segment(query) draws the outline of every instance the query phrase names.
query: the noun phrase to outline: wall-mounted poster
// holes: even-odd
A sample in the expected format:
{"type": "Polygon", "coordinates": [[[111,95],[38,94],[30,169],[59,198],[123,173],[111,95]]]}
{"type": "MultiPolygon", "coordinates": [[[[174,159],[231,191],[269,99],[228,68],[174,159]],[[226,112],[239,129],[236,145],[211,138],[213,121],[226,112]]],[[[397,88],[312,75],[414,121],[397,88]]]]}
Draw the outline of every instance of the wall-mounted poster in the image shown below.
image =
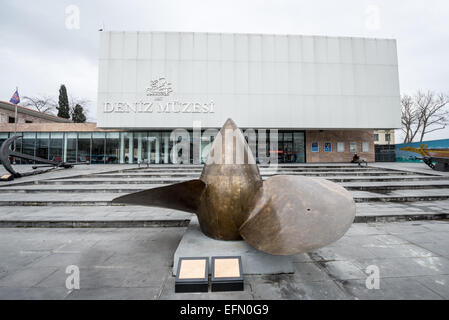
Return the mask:
{"type": "Polygon", "coordinates": [[[312,152],[319,152],[319,146],[318,142],[312,142],[312,152]]]}
{"type": "Polygon", "coordinates": [[[328,142],[324,144],[324,151],[327,152],[332,152],[332,146],[330,142],[328,142]]]}

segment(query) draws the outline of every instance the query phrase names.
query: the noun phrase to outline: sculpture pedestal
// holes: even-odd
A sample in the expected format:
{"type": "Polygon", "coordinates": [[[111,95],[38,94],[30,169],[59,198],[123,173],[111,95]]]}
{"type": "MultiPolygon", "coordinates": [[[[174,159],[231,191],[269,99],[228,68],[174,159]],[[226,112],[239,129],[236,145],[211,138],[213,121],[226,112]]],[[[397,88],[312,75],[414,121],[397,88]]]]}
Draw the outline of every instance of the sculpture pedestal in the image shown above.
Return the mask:
{"type": "Polygon", "coordinates": [[[227,241],[215,240],[206,236],[201,232],[196,215],[192,219],[174,255],[174,259],[173,274],[176,275],[178,261],[179,257],[202,257],[223,256],[242,256],[243,274],[270,274],[295,273],[291,256],[276,256],[264,253],[253,248],[244,241],[227,241]]]}

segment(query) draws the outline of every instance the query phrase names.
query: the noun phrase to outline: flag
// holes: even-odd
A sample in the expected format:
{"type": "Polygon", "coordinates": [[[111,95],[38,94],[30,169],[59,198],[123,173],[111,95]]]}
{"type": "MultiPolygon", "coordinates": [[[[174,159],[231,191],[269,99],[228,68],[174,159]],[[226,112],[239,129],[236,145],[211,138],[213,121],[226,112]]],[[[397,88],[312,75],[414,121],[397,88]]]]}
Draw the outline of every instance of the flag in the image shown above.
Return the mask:
{"type": "Polygon", "coordinates": [[[14,94],[10,100],[10,103],[18,105],[16,104],[20,103],[20,99],[18,91],[18,90],[17,88],[14,94]]]}

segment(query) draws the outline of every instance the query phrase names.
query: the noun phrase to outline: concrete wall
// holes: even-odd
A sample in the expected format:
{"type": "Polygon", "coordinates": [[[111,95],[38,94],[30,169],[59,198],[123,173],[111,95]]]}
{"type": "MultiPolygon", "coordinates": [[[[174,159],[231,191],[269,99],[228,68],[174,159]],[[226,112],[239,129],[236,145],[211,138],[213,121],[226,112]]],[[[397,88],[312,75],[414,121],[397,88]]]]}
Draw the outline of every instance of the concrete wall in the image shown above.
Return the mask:
{"type": "Polygon", "coordinates": [[[395,131],[393,130],[378,130],[374,131],[374,134],[378,134],[378,141],[375,141],[375,144],[382,145],[394,145],[395,143],[395,131]],[[388,142],[386,139],[386,134],[388,134],[390,135],[390,139],[388,142]]]}
{"type": "Polygon", "coordinates": [[[396,40],[284,35],[154,32],[100,32],[100,42],[98,105],[97,117],[99,127],[120,128],[165,128],[192,127],[193,121],[201,121],[202,127],[221,127],[227,118],[233,118],[240,127],[255,128],[338,129],[387,129],[400,127],[400,100],[396,40]],[[149,92],[153,80],[156,88],[163,83],[162,88],[167,94],[163,96],[149,92]]]}
{"type": "MultiPolygon", "coordinates": [[[[59,123],[43,122],[39,123],[17,123],[17,132],[112,132],[122,131],[118,129],[111,130],[99,128],[96,125],[96,123],[59,123]]],[[[14,132],[14,124],[5,123],[0,126],[0,132],[14,132]]]]}
{"type": "Polygon", "coordinates": [[[312,131],[306,131],[306,162],[311,163],[321,162],[325,163],[329,162],[349,162],[353,159],[354,152],[351,152],[349,146],[350,142],[356,142],[357,148],[357,153],[361,158],[365,158],[370,162],[375,162],[375,151],[373,139],[373,130],[346,130],[324,131],[314,130],[312,131]],[[324,143],[331,142],[332,150],[331,152],[324,152],[324,143]],[[344,152],[337,152],[337,142],[344,142],[344,152]],[[369,142],[369,152],[362,152],[362,142],[369,142]],[[319,152],[312,152],[312,142],[318,142],[319,146],[319,152]]]}
{"type": "MultiPolygon", "coordinates": [[[[41,123],[48,122],[48,120],[21,113],[18,113],[18,123],[26,123],[26,121],[31,121],[34,123],[41,123]]],[[[8,123],[9,119],[9,117],[15,117],[15,112],[14,112],[7,110],[0,109],[0,122],[1,124],[8,123]]]]}

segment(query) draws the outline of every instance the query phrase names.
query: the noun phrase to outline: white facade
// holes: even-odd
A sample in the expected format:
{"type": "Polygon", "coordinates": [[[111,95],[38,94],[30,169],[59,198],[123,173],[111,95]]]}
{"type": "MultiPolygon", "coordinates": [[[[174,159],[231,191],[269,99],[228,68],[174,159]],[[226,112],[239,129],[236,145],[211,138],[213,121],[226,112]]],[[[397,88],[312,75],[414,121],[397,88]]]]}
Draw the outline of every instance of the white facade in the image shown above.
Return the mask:
{"type": "Polygon", "coordinates": [[[391,129],[400,127],[400,99],[396,40],[287,35],[151,32],[101,32],[99,71],[98,109],[97,113],[98,127],[139,129],[148,128],[191,128],[194,121],[201,121],[201,127],[221,127],[227,118],[232,118],[241,128],[318,129],[391,129]]]}

